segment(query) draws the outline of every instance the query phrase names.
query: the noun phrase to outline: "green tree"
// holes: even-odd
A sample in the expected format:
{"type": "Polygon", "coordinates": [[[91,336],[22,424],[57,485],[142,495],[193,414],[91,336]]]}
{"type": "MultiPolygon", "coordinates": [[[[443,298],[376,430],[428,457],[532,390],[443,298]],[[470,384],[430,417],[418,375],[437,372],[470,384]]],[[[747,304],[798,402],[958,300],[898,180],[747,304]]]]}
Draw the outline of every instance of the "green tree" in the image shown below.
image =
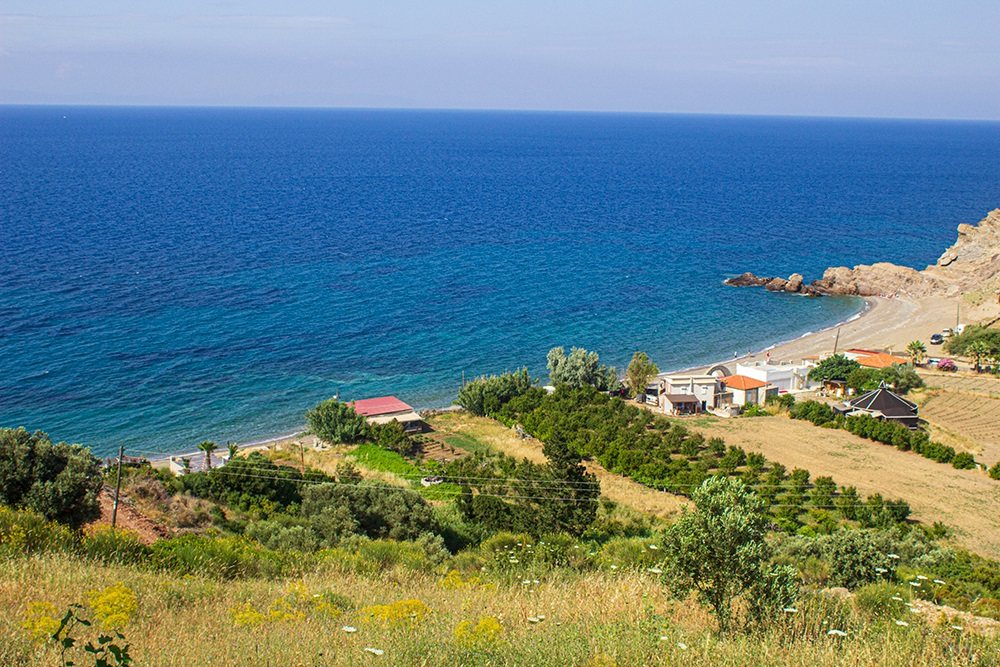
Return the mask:
{"type": "Polygon", "coordinates": [[[837,354],[822,360],[817,366],[810,370],[808,377],[811,380],[820,382],[830,380],[847,380],[848,375],[853,371],[860,368],[860,364],[856,361],[849,359],[841,354],[837,354]]]}
{"type": "Polygon", "coordinates": [[[460,389],[456,402],[469,412],[478,416],[482,416],[494,414],[510,401],[529,392],[534,384],[526,368],[522,368],[514,372],[506,372],[498,376],[481,376],[469,382],[460,389]]]}
{"type": "Polygon", "coordinates": [[[595,521],[598,507],[597,501],[600,494],[600,486],[595,476],[586,472],[580,455],[569,447],[560,435],[554,435],[543,443],[543,452],[548,460],[547,467],[551,477],[550,490],[543,509],[548,518],[547,531],[552,532],[565,532],[575,535],[581,535],[595,521]]]}
{"type": "Polygon", "coordinates": [[[573,347],[567,356],[563,347],[555,347],[550,350],[547,356],[547,365],[550,375],[550,381],[553,385],[566,384],[575,387],[590,385],[601,391],[614,391],[620,389],[620,384],[615,367],[607,367],[599,364],[599,356],[597,352],[589,352],[582,348],[573,347]]]}
{"type": "Polygon", "coordinates": [[[352,444],[362,440],[368,435],[368,428],[365,418],[354,410],[353,404],[342,403],[335,398],[331,398],[318,404],[304,415],[312,432],[321,440],[328,443],[352,444]]]}
{"type": "Polygon", "coordinates": [[[927,351],[926,347],[922,341],[916,340],[910,343],[907,347],[907,351],[911,359],[911,362],[915,365],[922,363],[927,356],[927,351]]]}
{"type": "Polygon", "coordinates": [[[227,448],[230,461],[235,457],[240,448],[239,444],[231,442],[227,442],[227,448]]]}
{"type": "Polygon", "coordinates": [[[0,428],[0,504],[31,509],[51,520],[77,527],[100,516],[98,497],[103,482],[99,460],[86,448],[61,442],[53,445],[47,434],[40,431],[30,433],[24,428],[0,428]]]}
{"type": "Polygon", "coordinates": [[[766,539],[768,517],[764,504],[736,478],[710,477],[692,495],[696,510],[683,512],[679,520],[666,533],[665,540],[670,558],[670,573],[681,595],[695,589],[701,602],[711,607],[716,616],[721,634],[729,630],[733,612],[733,602],[739,598],[745,601],[753,621],[761,622],[794,600],[797,594],[797,577],[793,568],[769,566],[768,562],[772,554],[766,539]]]}
{"type": "Polygon", "coordinates": [[[637,351],[633,356],[626,370],[626,376],[629,389],[633,396],[638,399],[638,397],[644,395],[649,382],[653,378],[659,373],[658,366],[650,361],[645,352],[637,351]]]}
{"type": "Polygon", "coordinates": [[[206,440],[197,445],[197,449],[204,453],[205,459],[206,469],[210,470],[212,467],[212,455],[218,447],[214,441],[206,440]]]}

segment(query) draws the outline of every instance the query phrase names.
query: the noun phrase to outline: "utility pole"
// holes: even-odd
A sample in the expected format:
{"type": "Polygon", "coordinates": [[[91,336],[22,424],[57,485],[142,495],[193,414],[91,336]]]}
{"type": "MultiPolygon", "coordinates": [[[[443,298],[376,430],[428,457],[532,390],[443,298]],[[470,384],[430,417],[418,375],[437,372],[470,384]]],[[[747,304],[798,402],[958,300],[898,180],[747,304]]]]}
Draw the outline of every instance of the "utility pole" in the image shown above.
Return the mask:
{"type": "Polygon", "coordinates": [[[960,323],[960,322],[960,302],[956,304],[956,330],[960,323]]]}
{"type": "Polygon", "coordinates": [[[833,351],[833,355],[836,355],[839,343],[839,339],[841,331],[841,328],[838,327],[836,335],[834,348],[833,351]]]}
{"type": "Polygon", "coordinates": [[[121,477],[122,462],[124,449],[123,445],[120,445],[117,468],[117,475],[112,516],[112,529],[115,529],[119,501],[121,477]]]}

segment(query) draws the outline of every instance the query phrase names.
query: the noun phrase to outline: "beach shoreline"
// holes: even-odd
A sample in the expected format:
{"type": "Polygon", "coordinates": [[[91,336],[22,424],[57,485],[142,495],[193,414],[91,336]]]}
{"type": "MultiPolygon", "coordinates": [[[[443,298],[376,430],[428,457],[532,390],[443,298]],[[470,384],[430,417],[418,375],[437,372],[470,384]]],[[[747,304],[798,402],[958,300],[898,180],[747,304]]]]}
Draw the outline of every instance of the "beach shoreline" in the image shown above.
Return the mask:
{"type": "MultiPolygon", "coordinates": [[[[840,323],[791,339],[779,337],[777,342],[747,355],[741,355],[734,361],[741,363],[769,360],[776,362],[798,362],[807,357],[832,353],[836,342],[838,352],[855,348],[885,350],[907,357],[906,346],[915,339],[923,341],[931,357],[943,356],[943,350],[929,343],[930,336],[946,327],[954,327],[959,299],[947,297],[870,297],[862,297],[866,303],[863,309],[840,323]]],[[[279,447],[298,442],[311,446],[316,438],[304,434],[306,428],[304,424],[298,429],[286,429],[284,433],[239,444],[240,451],[251,451],[279,447]]],[[[732,364],[734,360],[730,358],[710,363],[667,372],[673,374],[706,372],[711,366],[732,364]]],[[[201,456],[196,452],[166,452],[150,460],[153,464],[166,465],[171,457],[201,456]]],[[[423,406],[416,409],[439,409],[433,406],[423,406]]]]}

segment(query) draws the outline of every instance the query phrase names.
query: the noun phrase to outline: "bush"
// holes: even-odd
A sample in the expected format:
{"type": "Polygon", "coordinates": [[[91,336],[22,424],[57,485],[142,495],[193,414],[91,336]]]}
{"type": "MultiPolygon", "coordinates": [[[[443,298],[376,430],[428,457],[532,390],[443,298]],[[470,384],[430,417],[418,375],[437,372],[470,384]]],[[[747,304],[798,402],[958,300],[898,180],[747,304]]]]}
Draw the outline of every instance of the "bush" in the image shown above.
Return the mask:
{"type": "Polygon", "coordinates": [[[466,410],[475,415],[482,416],[495,413],[506,403],[517,397],[527,393],[532,387],[532,381],[526,367],[514,372],[509,372],[496,376],[481,376],[468,383],[460,389],[456,402],[466,410]]]}
{"type": "Polygon", "coordinates": [[[862,585],[876,582],[879,578],[876,568],[889,569],[889,561],[885,554],[881,552],[872,534],[866,531],[850,530],[842,530],[828,537],[820,538],[820,545],[825,559],[830,563],[831,581],[835,585],[853,588],[862,585]]]}
{"type": "Polygon", "coordinates": [[[77,548],[77,535],[62,525],[54,521],[50,521],[35,511],[23,509],[17,510],[0,506],[0,554],[15,555],[60,551],[71,552],[77,548]]]}
{"type": "Polygon", "coordinates": [[[988,473],[989,477],[996,480],[1000,480],[1000,462],[998,462],[991,468],[990,468],[988,473]]]}
{"type": "Polygon", "coordinates": [[[971,469],[975,468],[975,464],[974,457],[968,453],[963,452],[955,454],[955,455],[951,462],[952,466],[957,469],[971,469]]]}
{"type": "Polygon", "coordinates": [[[126,565],[135,565],[146,561],[151,553],[148,547],[142,542],[137,533],[126,529],[114,529],[108,525],[99,525],[85,532],[80,545],[80,552],[86,557],[106,563],[114,563],[126,565]]]}
{"type": "Polygon", "coordinates": [[[386,485],[365,484],[342,486],[331,484],[322,484],[309,487],[303,493],[301,516],[318,521],[319,535],[327,540],[341,537],[353,521],[354,531],[371,538],[385,538],[395,540],[417,539],[426,533],[440,534],[440,529],[427,502],[414,491],[386,485]],[[338,516],[336,511],[344,509],[347,513],[338,516]]]}
{"type": "Polygon", "coordinates": [[[324,442],[333,443],[351,444],[365,439],[368,435],[368,428],[365,418],[354,410],[353,404],[342,403],[335,398],[331,398],[318,404],[306,413],[305,417],[311,431],[324,442]]]}
{"type": "Polygon", "coordinates": [[[853,602],[855,607],[861,615],[870,621],[897,619],[903,617],[906,609],[904,602],[893,598],[903,598],[907,593],[901,586],[885,583],[876,583],[862,586],[856,590],[853,602]]]}
{"type": "Polygon", "coordinates": [[[45,433],[38,431],[30,434],[25,428],[0,428],[0,504],[34,510],[46,518],[76,527],[101,516],[97,498],[103,483],[99,461],[89,450],[80,446],[63,443],[53,444],[45,433]]]}
{"type": "Polygon", "coordinates": [[[267,549],[244,537],[228,537],[214,538],[188,534],[176,538],[157,541],[150,549],[155,560],[159,565],[179,574],[197,574],[224,579],[234,579],[252,577],[276,578],[293,574],[306,563],[299,557],[293,559],[267,549]]]}

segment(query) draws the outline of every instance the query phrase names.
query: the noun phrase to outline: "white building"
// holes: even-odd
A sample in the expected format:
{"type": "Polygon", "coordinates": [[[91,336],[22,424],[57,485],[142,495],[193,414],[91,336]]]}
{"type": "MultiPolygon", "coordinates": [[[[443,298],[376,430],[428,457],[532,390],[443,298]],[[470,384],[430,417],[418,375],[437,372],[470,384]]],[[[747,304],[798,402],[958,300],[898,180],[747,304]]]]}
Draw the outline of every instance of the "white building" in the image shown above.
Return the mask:
{"type": "MultiPolygon", "coordinates": [[[[689,396],[696,401],[697,411],[701,411],[718,407],[725,398],[718,376],[712,375],[695,375],[669,375],[657,378],[659,389],[659,406],[665,412],[671,412],[670,402],[665,398],[669,396],[689,396]]],[[[677,400],[672,402],[677,405],[677,400]]]]}
{"type": "Polygon", "coordinates": [[[735,374],[745,376],[760,381],[777,388],[778,392],[793,392],[811,389],[818,387],[819,383],[808,381],[808,373],[815,365],[803,362],[798,364],[787,362],[774,363],[767,361],[750,361],[743,363],[737,363],[735,374]]]}

